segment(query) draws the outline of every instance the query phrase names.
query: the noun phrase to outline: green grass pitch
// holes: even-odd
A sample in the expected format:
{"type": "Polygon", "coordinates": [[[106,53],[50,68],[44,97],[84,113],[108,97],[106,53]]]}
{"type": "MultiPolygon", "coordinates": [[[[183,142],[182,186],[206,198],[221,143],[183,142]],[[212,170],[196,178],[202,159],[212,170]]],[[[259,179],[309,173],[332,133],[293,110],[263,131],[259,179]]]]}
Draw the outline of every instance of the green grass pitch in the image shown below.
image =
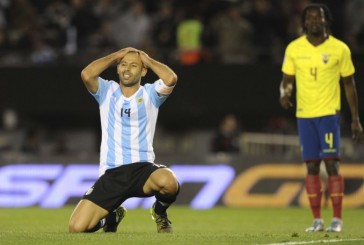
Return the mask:
{"type": "MultiPolygon", "coordinates": [[[[95,244],[99,245],[120,244],[146,244],[150,245],[157,244],[185,245],[222,244],[297,244],[364,244],[364,209],[344,209],[344,231],[340,233],[305,233],[304,229],[311,224],[312,220],[310,209],[298,208],[235,208],[217,207],[207,210],[195,210],[182,206],[172,206],[169,210],[169,214],[174,230],[174,234],[157,234],[155,224],[150,217],[149,210],[141,209],[128,210],[126,217],[120,225],[117,233],[104,233],[100,231],[89,234],[68,234],[68,220],[74,206],[68,206],[58,209],[43,209],[36,207],[19,209],[15,208],[0,208],[0,244],[13,245],[30,245],[34,244],[41,245],[59,244],[66,245],[95,244]]],[[[326,225],[330,223],[332,209],[324,209],[323,214],[326,225]]]]}

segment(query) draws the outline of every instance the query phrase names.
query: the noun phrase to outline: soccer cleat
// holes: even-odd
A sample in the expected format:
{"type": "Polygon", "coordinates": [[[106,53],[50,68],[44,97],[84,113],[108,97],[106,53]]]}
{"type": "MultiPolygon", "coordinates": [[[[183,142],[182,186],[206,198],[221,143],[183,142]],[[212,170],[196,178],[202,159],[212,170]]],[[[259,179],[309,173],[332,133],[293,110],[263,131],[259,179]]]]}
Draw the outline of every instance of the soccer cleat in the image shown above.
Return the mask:
{"type": "Polygon", "coordinates": [[[327,230],[326,228],[326,232],[341,232],[342,230],[342,220],[338,218],[333,218],[329,228],[328,226],[327,230]]]}
{"type": "Polygon", "coordinates": [[[152,217],[152,219],[156,222],[157,226],[157,232],[160,233],[173,233],[173,230],[171,224],[172,223],[168,218],[166,213],[160,215],[156,213],[155,213],[154,209],[155,205],[154,203],[153,206],[150,210],[152,217]]]}
{"type": "Polygon", "coordinates": [[[125,216],[127,211],[123,206],[120,206],[112,212],[106,216],[105,220],[105,224],[103,228],[104,231],[107,232],[116,232],[119,224],[125,216]]]}
{"type": "Polygon", "coordinates": [[[324,224],[322,219],[314,219],[314,221],[311,227],[308,228],[304,231],[309,232],[316,232],[323,231],[324,229],[324,224]]]}

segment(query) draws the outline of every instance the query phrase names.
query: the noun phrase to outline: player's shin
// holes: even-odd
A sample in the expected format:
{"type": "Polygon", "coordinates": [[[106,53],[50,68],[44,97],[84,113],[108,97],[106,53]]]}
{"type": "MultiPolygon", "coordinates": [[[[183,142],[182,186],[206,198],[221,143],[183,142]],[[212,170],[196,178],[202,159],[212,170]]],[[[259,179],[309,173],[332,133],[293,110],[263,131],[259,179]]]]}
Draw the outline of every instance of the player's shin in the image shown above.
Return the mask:
{"type": "Polygon", "coordinates": [[[307,193],[309,200],[310,205],[314,218],[321,218],[321,204],[322,190],[321,179],[319,175],[313,175],[307,174],[305,184],[307,193]]]}
{"type": "Polygon", "coordinates": [[[330,197],[332,202],[333,210],[333,217],[341,219],[342,213],[342,202],[344,191],[344,181],[342,176],[340,175],[336,175],[338,176],[329,176],[328,179],[328,185],[330,197]]]}

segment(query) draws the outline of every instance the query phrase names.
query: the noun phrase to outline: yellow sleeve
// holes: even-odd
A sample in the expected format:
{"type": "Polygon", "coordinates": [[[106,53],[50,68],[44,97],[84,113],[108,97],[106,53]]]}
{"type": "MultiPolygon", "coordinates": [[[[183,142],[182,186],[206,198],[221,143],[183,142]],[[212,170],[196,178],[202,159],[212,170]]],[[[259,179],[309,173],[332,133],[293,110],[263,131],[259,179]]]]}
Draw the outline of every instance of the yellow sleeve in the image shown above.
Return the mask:
{"type": "Polygon", "coordinates": [[[341,58],[340,69],[340,73],[342,77],[346,77],[354,74],[355,73],[355,69],[352,61],[351,54],[349,47],[347,45],[343,44],[342,59],[341,58]]]}
{"type": "Polygon", "coordinates": [[[286,49],[284,58],[282,68],[282,72],[288,75],[295,75],[295,67],[292,54],[292,45],[288,45],[286,49]]]}

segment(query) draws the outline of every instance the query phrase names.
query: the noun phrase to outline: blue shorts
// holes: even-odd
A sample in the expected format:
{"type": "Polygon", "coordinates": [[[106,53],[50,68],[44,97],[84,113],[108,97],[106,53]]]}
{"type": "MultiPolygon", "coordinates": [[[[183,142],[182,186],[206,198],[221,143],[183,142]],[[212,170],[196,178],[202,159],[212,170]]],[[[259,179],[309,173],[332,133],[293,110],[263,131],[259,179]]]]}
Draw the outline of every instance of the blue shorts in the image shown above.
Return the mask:
{"type": "Polygon", "coordinates": [[[298,126],[299,136],[302,153],[302,157],[304,161],[312,160],[329,159],[340,159],[340,115],[329,115],[331,116],[326,116],[314,118],[297,118],[298,126]]]}

